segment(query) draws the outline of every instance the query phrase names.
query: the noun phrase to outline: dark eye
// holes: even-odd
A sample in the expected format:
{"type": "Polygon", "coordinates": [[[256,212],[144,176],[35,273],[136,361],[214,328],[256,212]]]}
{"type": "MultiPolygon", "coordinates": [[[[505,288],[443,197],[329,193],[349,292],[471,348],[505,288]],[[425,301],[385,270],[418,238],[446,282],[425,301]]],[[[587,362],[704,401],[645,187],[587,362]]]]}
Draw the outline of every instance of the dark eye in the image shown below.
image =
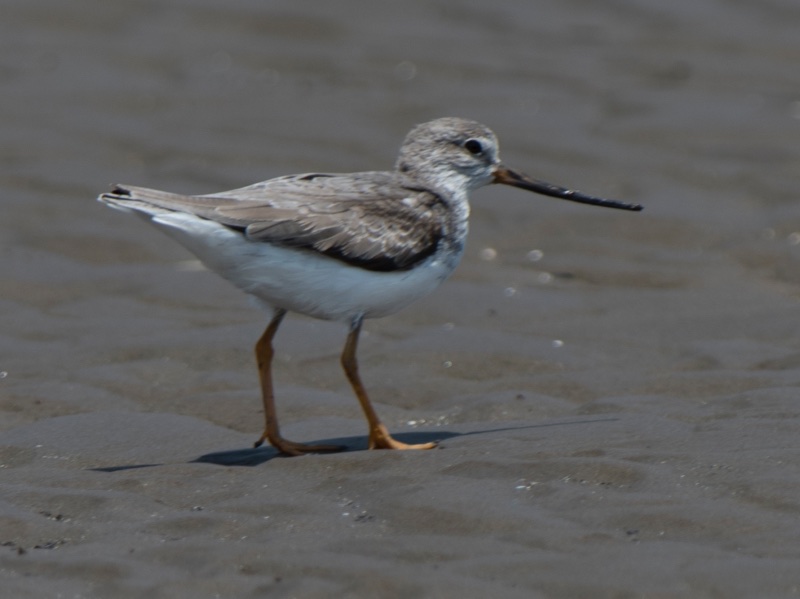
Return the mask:
{"type": "Polygon", "coordinates": [[[477,155],[483,152],[483,146],[478,140],[474,139],[469,139],[464,143],[464,147],[473,155],[477,155]]]}

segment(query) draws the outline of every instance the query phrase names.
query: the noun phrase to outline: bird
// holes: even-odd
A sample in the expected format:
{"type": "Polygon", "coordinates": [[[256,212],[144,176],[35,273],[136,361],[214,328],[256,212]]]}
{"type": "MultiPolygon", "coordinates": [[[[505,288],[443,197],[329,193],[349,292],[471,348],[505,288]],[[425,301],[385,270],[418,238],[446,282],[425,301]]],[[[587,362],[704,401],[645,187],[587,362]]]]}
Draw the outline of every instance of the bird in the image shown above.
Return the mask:
{"type": "Polygon", "coordinates": [[[97,198],[107,206],[140,216],[191,251],[208,268],[252,296],[269,311],[270,320],[255,346],[265,422],[264,430],[255,447],[267,442],[280,453],[291,456],[341,450],[343,446],[294,442],[282,437],[277,417],[272,370],[274,336],[288,312],[347,324],[348,332],[340,358],[341,365],[368,422],[368,449],[432,449],[437,443],[406,444],[394,438],[377,415],[361,379],[357,359],[358,338],[365,320],[391,315],[434,290],[451,275],[464,253],[470,212],[469,193],[490,184],[502,184],[569,201],[632,211],[642,211],[641,205],[600,198],[538,180],[507,167],[500,161],[497,137],[488,127],[472,120],[446,116],[414,126],[406,136],[393,170],[342,174],[318,172],[281,176],[234,190],[204,195],[186,195],[118,183],[97,198]]]}

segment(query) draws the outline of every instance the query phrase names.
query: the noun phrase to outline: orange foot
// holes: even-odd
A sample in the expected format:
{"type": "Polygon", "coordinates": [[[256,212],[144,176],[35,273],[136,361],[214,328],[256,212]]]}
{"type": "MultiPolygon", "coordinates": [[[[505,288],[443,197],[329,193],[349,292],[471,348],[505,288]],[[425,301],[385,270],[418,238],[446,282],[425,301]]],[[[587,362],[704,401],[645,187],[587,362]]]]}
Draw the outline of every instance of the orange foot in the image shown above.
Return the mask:
{"type": "Polygon", "coordinates": [[[385,426],[379,425],[370,431],[369,442],[369,449],[383,449],[406,450],[425,450],[435,448],[438,444],[434,442],[415,444],[407,444],[398,441],[391,436],[385,426]]]}
{"type": "Polygon", "coordinates": [[[259,447],[266,441],[281,453],[291,456],[299,456],[308,453],[313,453],[336,452],[346,449],[345,446],[335,445],[319,445],[305,444],[289,441],[281,437],[277,436],[270,438],[265,432],[259,440],[254,443],[255,448],[259,447]]]}

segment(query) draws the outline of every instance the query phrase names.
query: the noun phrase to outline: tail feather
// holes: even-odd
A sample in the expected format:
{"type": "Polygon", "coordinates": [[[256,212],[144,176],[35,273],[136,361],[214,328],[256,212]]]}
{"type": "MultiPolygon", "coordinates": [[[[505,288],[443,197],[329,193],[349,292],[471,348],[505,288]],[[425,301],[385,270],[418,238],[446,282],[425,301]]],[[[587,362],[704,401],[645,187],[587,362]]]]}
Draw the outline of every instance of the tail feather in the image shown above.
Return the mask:
{"type": "Polygon", "coordinates": [[[137,188],[119,185],[115,185],[110,192],[104,193],[98,196],[97,200],[113,208],[127,212],[139,213],[143,215],[154,216],[174,211],[152,202],[146,193],[139,193],[139,190],[148,191],[143,188],[137,188]]]}
{"type": "Polygon", "coordinates": [[[113,186],[112,191],[99,195],[98,200],[112,207],[128,211],[137,211],[154,215],[172,212],[179,212],[191,214],[205,218],[213,218],[215,206],[219,203],[219,199],[204,198],[173,193],[142,187],[118,184],[113,186]]]}

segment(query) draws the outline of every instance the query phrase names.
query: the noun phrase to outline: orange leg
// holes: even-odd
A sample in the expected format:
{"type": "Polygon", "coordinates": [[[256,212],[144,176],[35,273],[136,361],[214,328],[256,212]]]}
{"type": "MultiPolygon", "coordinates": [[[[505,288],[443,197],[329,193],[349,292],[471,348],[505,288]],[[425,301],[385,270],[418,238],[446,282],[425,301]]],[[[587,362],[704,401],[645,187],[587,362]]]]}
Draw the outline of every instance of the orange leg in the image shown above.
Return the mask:
{"type": "Polygon", "coordinates": [[[356,356],[357,346],[363,318],[359,317],[353,321],[341,357],[341,363],[348,379],[361,405],[369,425],[369,449],[430,449],[436,447],[436,443],[406,444],[398,441],[393,438],[377,416],[359,376],[356,356]]]}
{"type": "Polygon", "coordinates": [[[253,447],[260,447],[265,440],[282,453],[294,456],[306,453],[338,451],[345,449],[341,446],[333,445],[311,445],[296,443],[285,439],[280,435],[274,398],[271,368],[274,352],[272,341],[287,311],[277,308],[273,317],[263,334],[255,346],[255,350],[261,386],[265,417],[265,431],[253,447]]]}

